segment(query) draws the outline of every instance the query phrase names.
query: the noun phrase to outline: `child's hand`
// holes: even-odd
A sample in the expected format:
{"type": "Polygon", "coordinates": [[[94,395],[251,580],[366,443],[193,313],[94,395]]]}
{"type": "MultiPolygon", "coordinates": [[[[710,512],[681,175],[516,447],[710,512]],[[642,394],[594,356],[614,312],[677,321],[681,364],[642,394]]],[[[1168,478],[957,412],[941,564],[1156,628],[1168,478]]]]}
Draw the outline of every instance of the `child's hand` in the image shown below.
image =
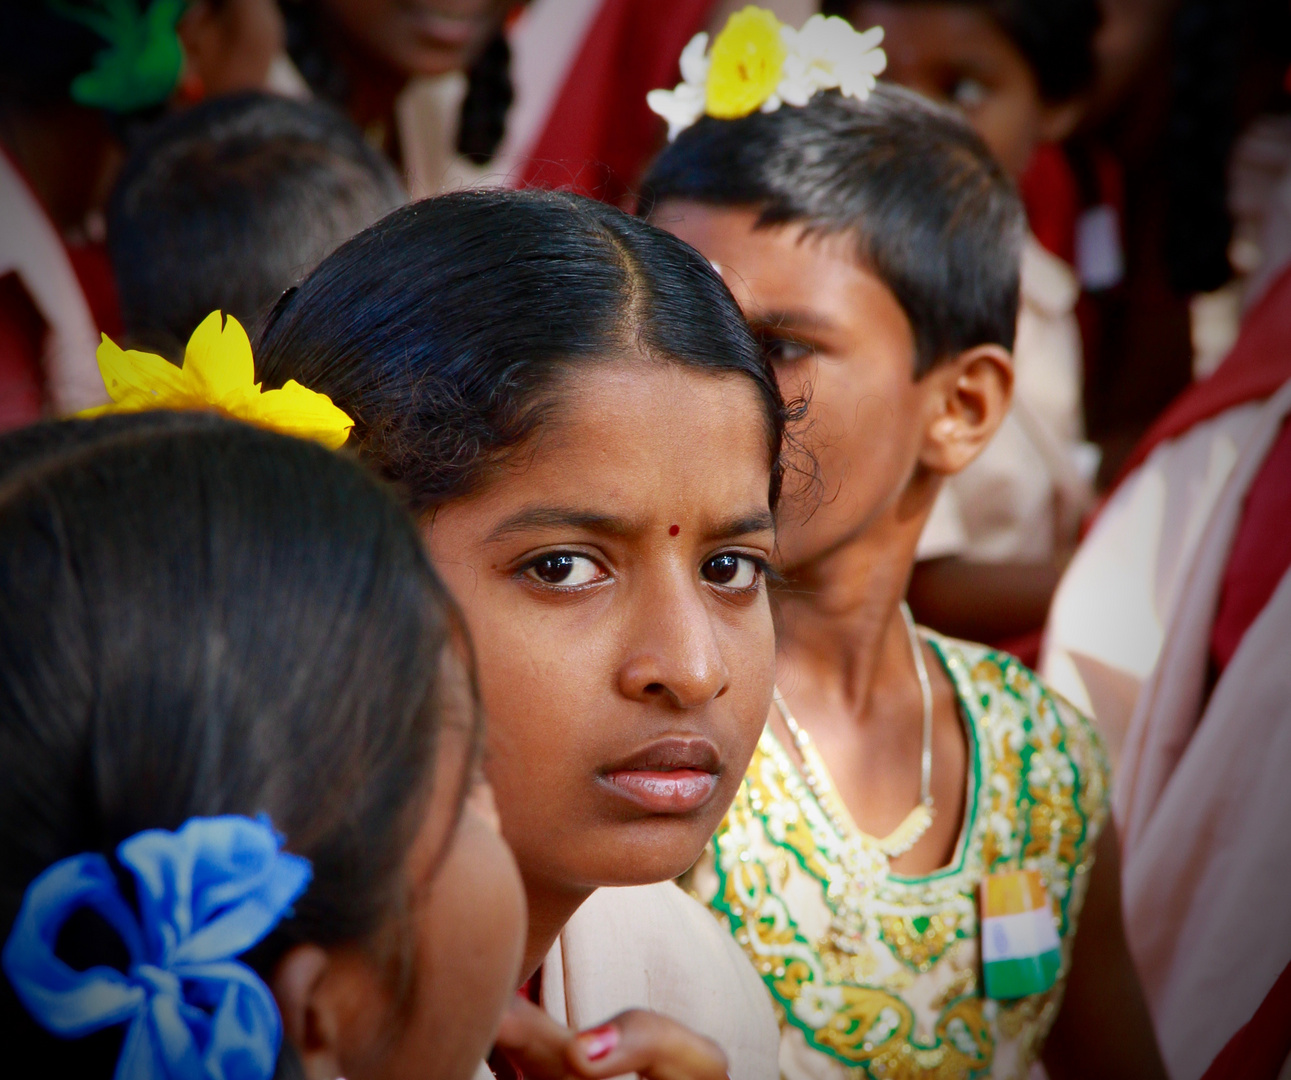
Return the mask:
{"type": "Polygon", "coordinates": [[[664,1016],[643,1010],[630,1010],[589,1031],[575,1033],[558,1024],[532,1003],[517,998],[502,1021],[496,1043],[522,1072],[527,1080],[590,1080],[636,1073],[644,1080],[729,1080],[725,1055],[714,1043],[664,1016]]]}

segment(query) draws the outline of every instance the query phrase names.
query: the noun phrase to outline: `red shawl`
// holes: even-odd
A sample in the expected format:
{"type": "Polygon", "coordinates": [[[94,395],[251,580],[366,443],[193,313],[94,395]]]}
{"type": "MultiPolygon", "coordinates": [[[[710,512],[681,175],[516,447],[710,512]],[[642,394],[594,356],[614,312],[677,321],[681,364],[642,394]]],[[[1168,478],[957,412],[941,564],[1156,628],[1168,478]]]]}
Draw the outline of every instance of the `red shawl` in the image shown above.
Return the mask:
{"type": "Polygon", "coordinates": [[[620,205],[626,199],[654,154],[662,147],[665,125],[646,106],[646,93],[655,88],[671,88],[680,80],[679,55],[690,38],[704,26],[715,0],[604,0],[522,170],[520,186],[570,190],[620,205]]]}
{"type": "Polygon", "coordinates": [[[1198,424],[1239,405],[1268,398],[1291,377],[1291,267],[1287,267],[1273,282],[1244,320],[1238,340],[1223,363],[1207,378],[1192,385],[1175,400],[1149,429],[1121,470],[1117,484],[1140,465],[1160,443],[1176,437],[1198,424]]]}

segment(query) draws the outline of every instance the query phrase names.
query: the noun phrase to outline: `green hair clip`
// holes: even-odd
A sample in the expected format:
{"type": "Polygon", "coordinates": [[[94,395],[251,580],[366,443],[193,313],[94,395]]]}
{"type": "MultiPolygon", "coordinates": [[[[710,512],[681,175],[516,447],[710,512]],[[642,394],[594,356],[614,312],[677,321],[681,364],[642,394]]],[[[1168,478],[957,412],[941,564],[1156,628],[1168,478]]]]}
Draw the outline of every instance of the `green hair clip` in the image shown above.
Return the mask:
{"type": "Polygon", "coordinates": [[[74,4],[64,0],[46,0],[50,9],[61,16],[84,25],[105,40],[109,46],[97,54],[92,67],[72,80],[69,94],[77,103],[122,114],[162,104],[170,97],[179,80],[185,56],[175,28],[190,0],[143,0],[143,11],[138,0],[91,0],[84,4],[74,4]]]}

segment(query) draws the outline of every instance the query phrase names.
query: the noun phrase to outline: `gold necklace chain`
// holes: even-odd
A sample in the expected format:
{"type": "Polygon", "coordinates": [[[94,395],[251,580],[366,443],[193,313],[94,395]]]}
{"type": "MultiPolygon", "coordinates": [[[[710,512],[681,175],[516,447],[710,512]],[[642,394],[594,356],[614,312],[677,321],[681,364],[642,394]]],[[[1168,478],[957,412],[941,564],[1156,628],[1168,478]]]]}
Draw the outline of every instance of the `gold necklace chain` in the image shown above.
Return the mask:
{"type": "MultiPolygon", "coordinates": [[[[931,685],[916,626],[907,604],[903,601],[900,606],[909,639],[922,697],[922,739],[920,801],[887,837],[874,839],[875,845],[889,859],[898,857],[911,849],[932,825],[934,807],[930,786],[931,781],[933,704],[931,685]]],[[[828,777],[828,772],[810,737],[797,723],[777,687],[774,692],[774,700],[801,754],[803,778],[839,835],[845,838],[854,831],[859,832],[828,777]]]]}

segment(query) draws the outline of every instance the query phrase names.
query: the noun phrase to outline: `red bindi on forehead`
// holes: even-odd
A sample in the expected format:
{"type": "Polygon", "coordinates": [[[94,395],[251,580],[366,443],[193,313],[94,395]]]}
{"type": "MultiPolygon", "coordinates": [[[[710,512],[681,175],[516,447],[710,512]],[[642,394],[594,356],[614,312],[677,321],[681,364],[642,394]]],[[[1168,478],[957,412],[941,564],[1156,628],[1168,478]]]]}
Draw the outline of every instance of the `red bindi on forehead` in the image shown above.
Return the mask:
{"type": "Polygon", "coordinates": [[[672,524],[669,529],[669,535],[674,537],[678,535],[680,531],[680,526],[676,524],[672,524]]]}

